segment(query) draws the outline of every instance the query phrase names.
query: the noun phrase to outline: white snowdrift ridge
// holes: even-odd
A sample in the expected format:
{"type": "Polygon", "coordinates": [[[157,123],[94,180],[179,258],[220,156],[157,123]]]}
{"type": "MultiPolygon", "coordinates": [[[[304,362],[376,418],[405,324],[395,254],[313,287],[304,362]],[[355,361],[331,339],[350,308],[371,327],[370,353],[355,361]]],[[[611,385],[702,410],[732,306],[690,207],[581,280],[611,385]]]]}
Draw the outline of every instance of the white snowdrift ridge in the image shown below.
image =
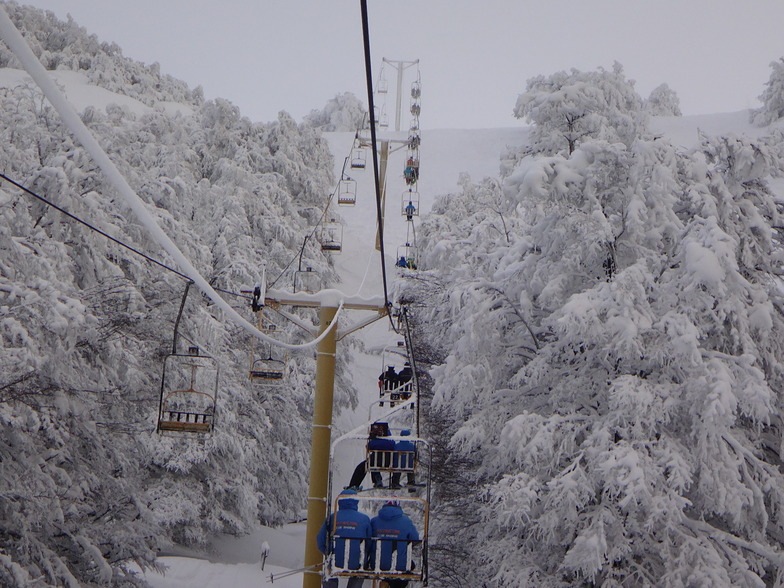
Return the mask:
{"type": "MultiPolygon", "coordinates": [[[[177,246],[159,226],[141,199],[131,187],[83,122],[78,114],[55,84],[9,17],[4,7],[0,4],[0,37],[16,55],[24,67],[62,118],[63,122],[85,148],[157,243],[170,254],[180,268],[200,289],[207,296],[233,320],[252,335],[268,343],[289,349],[302,349],[316,346],[339,322],[335,319],[320,336],[309,342],[301,344],[291,344],[279,341],[264,334],[232,308],[209,284],[184,255],[177,246]]],[[[338,304],[337,319],[343,308],[342,296],[338,304]]]]}

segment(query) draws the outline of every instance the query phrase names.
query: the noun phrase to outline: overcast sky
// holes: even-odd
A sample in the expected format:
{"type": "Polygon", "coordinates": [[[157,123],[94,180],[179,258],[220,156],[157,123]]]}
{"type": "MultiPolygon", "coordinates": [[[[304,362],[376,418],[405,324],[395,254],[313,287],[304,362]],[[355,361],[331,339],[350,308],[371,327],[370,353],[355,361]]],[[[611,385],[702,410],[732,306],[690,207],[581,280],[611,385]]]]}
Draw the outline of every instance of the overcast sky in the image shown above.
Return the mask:
{"type": "MultiPolygon", "coordinates": [[[[594,70],[600,66],[610,69],[617,60],[643,97],[664,81],[679,95],[683,114],[709,114],[755,108],[770,74],[769,62],[784,56],[784,0],[550,0],[538,2],[519,0],[368,0],[374,74],[376,78],[383,57],[394,60],[420,60],[423,128],[474,128],[518,126],[511,111],[528,78],[571,68],[594,70]]],[[[269,121],[284,109],[299,120],[312,109],[319,109],[336,94],[349,90],[367,103],[359,0],[24,0],[20,2],[51,10],[64,19],[69,12],[76,22],[103,41],[117,42],[126,56],[146,63],[159,62],[162,72],[204,88],[206,98],[223,97],[239,106],[243,114],[257,121],[269,121]]]]}

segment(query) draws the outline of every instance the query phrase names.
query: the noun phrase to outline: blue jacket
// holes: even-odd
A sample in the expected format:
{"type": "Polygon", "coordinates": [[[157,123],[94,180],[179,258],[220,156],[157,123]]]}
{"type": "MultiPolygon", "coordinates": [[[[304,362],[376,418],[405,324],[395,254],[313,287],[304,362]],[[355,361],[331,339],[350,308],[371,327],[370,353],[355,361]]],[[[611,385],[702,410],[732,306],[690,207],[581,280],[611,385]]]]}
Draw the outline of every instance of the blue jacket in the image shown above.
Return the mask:
{"type": "MultiPolygon", "coordinates": [[[[419,541],[419,536],[416,528],[410,519],[405,515],[400,506],[385,505],[380,510],[378,515],[371,520],[372,535],[380,550],[378,565],[381,570],[392,570],[392,560],[393,552],[397,551],[395,566],[396,571],[407,571],[407,556],[412,545],[412,541],[419,541]]],[[[372,551],[374,558],[376,546],[373,544],[372,551]]]]}
{"type": "MultiPolygon", "coordinates": [[[[362,568],[361,553],[361,545],[364,539],[369,539],[371,535],[371,526],[369,517],[363,513],[358,512],[358,500],[351,498],[343,498],[338,501],[339,511],[334,515],[330,515],[319,530],[317,537],[317,544],[319,551],[326,555],[329,551],[327,540],[328,531],[332,532],[334,542],[335,566],[354,570],[362,568]],[[344,562],[345,558],[345,546],[348,542],[349,552],[347,566],[344,562]],[[336,521],[333,529],[333,516],[336,516],[336,521]],[[351,540],[345,542],[344,537],[351,540]]],[[[343,494],[355,494],[347,491],[343,494]]]]}
{"type": "Polygon", "coordinates": [[[377,451],[383,451],[392,452],[396,447],[396,443],[391,439],[384,437],[376,437],[369,440],[367,444],[367,448],[370,452],[368,466],[372,468],[389,467],[391,464],[392,453],[381,453],[377,454],[372,452],[377,451]]]}
{"type": "Polygon", "coordinates": [[[395,454],[393,454],[393,467],[403,469],[413,469],[415,465],[416,446],[412,441],[402,440],[396,443],[395,448],[395,454]]]}

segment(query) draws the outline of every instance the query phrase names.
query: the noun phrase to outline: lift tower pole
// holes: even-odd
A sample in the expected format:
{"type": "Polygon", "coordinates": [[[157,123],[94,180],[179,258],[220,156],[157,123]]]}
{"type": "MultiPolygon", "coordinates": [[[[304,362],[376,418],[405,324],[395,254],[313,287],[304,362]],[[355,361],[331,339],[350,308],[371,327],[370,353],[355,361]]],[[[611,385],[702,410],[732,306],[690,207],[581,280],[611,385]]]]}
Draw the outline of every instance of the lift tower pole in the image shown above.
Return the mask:
{"type": "Polygon", "coordinates": [[[314,294],[303,292],[293,293],[269,290],[264,294],[264,302],[275,309],[286,318],[315,334],[315,330],[279,308],[285,306],[319,308],[320,316],[319,335],[330,329],[318,344],[317,349],[309,485],[307,507],[306,541],[304,559],[303,588],[320,588],[322,579],[321,572],[322,554],[318,551],[316,537],[326,516],[329,479],[329,472],[336,350],[337,342],[349,334],[387,316],[388,310],[383,297],[372,297],[348,296],[336,290],[327,289],[314,294]],[[333,324],[340,306],[345,310],[371,311],[372,315],[341,328],[333,324]]]}
{"type": "Polygon", "coordinates": [[[390,60],[386,58],[383,58],[383,62],[388,64],[397,70],[397,83],[396,106],[395,131],[400,131],[400,124],[402,101],[402,90],[403,74],[404,70],[419,63],[419,59],[412,61],[390,60]]]}
{"type": "MultiPolygon", "coordinates": [[[[311,461],[308,496],[306,538],[304,562],[305,568],[322,562],[322,556],[317,547],[317,535],[326,514],[326,499],[328,492],[329,450],[330,450],[336,350],[336,328],[332,328],[324,339],[317,345],[316,378],[312,430],[311,461]]],[[[337,305],[322,305],[320,309],[320,330],[321,334],[331,325],[337,311],[337,305]]],[[[303,588],[318,588],[321,583],[319,569],[305,571],[303,582],[303,588]]]]}

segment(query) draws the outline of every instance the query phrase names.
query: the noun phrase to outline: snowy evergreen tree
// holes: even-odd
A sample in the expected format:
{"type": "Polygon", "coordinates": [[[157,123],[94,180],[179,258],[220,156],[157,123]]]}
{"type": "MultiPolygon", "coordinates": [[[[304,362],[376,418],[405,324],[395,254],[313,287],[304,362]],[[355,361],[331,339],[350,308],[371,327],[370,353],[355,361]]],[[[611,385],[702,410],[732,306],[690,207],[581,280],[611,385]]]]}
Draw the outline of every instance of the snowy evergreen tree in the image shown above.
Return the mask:
{"type": "Polygon", "coordinates": [[[665,82],[653,89],[644,105],[645,110],[652,116],[681,116],[679,97],[665,82]]]}
{"type": "Polygon", "coordinates": [[[770,66],[772,70],[771,75],[762,94],[759,98],[763,104],[761,108],[752,111],[751,116],[754,123],[760,126],[765,126],[773,123],[784,117],[784,58],[781,58],[777,61],[770,62],[770,66]]]}

